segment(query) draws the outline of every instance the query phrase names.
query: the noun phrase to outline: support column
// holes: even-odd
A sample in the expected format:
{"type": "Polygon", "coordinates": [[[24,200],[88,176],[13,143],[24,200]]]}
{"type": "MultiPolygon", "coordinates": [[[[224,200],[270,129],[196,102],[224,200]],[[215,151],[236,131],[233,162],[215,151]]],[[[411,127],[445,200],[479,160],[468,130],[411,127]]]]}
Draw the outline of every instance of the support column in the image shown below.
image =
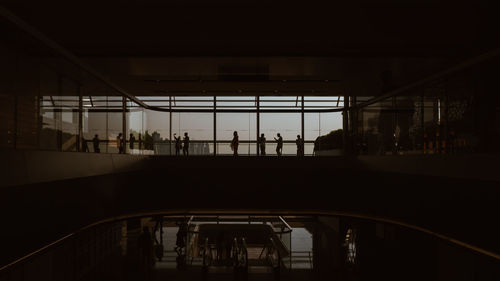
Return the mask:
{"type": "Polygon", "coordinates": [[[77,151],[80,152],[82,147],[81,142],[81,141],[83,137],[83,103],[81,85],[78,85],[78,90],[77,88],[79,100],[78,105],[78,136],[76,144],[77,144],[77,151]]]}
{"type": "Polygon", "coordinates": [[[216,121],[217,113],[216,115],[217,109],[216,95],[213,98],[213,109],[214,107],[213,114],[213,136],[214,156],[218,155],[217,154],[217,136],[216,132],[217,126],[216,121]]]}
{"type": "Polygon", "coordinates": [[[350,148],[349,150],[350,145],[349,132],[349,97],[346,93],[344,96],[344,109],[342,113],[343,115],[343,138],[344,150],[344,154],[347,155],[350,153],[350,148]]]}
{"type": "MultiPolygon", "coordinates": [[[[57,150],[59,151],[63,151],[62,146],[63,142],[62,127],[62,107],[60,106],[58,107],[54,106],[54,117],[57,135],[57,150]]],[[[58,98],[60,99],[62,95],[62,79],[60,75],[58,77],[58,98]]],[[[16,109],[17,107],[17,102],[16,104],[16,109]]]]}
{"type": "MultiPolygon", "coordinates": [[[[304,143],[305,141],[305,110],[304,97],[302,94],[301,101],[301,136],[304,143]]],[[[303,152],[305,152],[304,150],[303,152]]]]}
{"type": "Polygon", "coordinates": [[[256,141],[257,149],[257,156],[261,155],[260,154],[260,148],[259,144],[260,136],[260,96],[256,96],[256,106],[257,110],[256,119],[256,127],[257,139],[256,137],[257,143],[256,141]]]}
{"type": "MultiPolygon", "coordinates": [[[[17,149],[18,135],[19,130],[18,125],[19,125],[18,118],[18,95],[15,95],[14,98],[14,129],[13,131],[14,135],[14,139],[13,146],[14,144],[14,149],[17,149]]],[[[56,113],[54,112],[53,114],[55,115],[56,113]]]]}
{"type": "Polygon", "coordinates": [[[424,121],[425,121],[424,117],[425,107],[425,96],[424,98],[425,93],[425,89],[422,89],[421,102],[421,109],[420,107],[421,115],[420,114],[421,121],[420,119],[421,125],[422,134],[421,137],[421,141],[422,153],[425,154],[426,154],[427,143],[427,139],[425,136],[425,126],[424,121]]]}
{"type": "Polygon", "coordinates": [[[351,129],[350,133],[351,139],[352,147],[352,153],[357,154],[358,154],[358,110],[356,107],[357,101],[355,96],[354,95],[351,99],[352,103],[353,104],[355,108],[350,110],[351,125],[350,123],[351,129]]]}
{"type": "Polygon", "coordinates": [[[394,112],[393,115],[393,124],[391,133],[392,137],[392,154],[395,155],[397,154],[398,150],[398,148],[396,144],[396,140],[395,135],[396,129],[398,125],[398,115],[397,98],[398,97],[394,96],[391,98],[392,102],[392,111],[394,112]]]}
{"type": "Polygon", "coordinates": [[[37,133],[36,131],[37,137],[37,148],[39,149],[43,148],[41,146],[41,133],[43,125],[42,107],[41,109],[41,107],[43,102],[42,101],[43,97],[41,97],[39,92],[37,95],[37,133]]]}
{"type": "Polygon", "coordinates": [[[127,123],[126,120],[126,115],[127,107],[126,102],[127,104],[127,98],[124,96],[122,96],[122,131],[123,137],[122,141],[123,149],[123,153],[126,153],[127,146],[126,143],[127,138],[126,133],[127,129],[126,128],[127,123]]]}
{"type": "Polygon", "coordinates": [[[315,277],[315,280],[324,281],[332,281],[343,280],[341,273],[343,261],[342,256],[343,249],[342,248],[341,220],[339,218],[329,217],[316,217],[316,223],[309,229],[312,233],[313,241],[313,273],[315,277]]]}
{"type": "Polygon", "coordinates": [[[169,155],[172,156],[172,96],[169,96],[169,155]]]}

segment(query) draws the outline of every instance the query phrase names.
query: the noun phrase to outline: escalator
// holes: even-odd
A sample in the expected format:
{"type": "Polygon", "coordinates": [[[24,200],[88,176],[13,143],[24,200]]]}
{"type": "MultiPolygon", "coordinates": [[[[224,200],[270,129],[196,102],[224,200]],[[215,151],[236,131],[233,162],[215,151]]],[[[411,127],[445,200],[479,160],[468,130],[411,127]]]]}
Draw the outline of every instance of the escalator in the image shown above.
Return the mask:
{"type": "Polygon", "coordinates": [[[187,261],[192,268],[200,267],[204,278],[220,278],[224,275],[232,276],[238,279],[246,279],[250,276],[274,276],[274,280],[278,280],[281,272],[289,268],[286,263],[286,258],[290,258],[290,248],[286,240],[280,239],[283,233],[274,231],[272,224],[229,224],[203,223],[195,226],[191,225],[192,231],[189,232],[189,240],[187,252],[187,261]]]}

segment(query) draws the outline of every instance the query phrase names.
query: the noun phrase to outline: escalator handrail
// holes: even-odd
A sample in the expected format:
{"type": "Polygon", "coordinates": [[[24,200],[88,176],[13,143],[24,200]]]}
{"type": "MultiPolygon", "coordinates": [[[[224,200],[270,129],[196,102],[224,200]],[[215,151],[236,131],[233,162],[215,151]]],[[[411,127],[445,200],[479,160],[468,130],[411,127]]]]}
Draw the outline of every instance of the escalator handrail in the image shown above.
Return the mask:
{"type": "Polygon", "coordinates": [[[282,262],[281,258],[281,254],[276,244],[276,243],[272,237],[268,238],[270,239],[271,245],[274,250],[277,254],[278,258],[278,268],[281,267],[281,262],[282,262]]]}
{"type": "Polygon", "coordinates": [[[248,267],[248,247],[246,243],[246,241],[244,237],[242,237],[242,247],[241,247],[244,251],[245,263],[245,267],[248,267]]]}

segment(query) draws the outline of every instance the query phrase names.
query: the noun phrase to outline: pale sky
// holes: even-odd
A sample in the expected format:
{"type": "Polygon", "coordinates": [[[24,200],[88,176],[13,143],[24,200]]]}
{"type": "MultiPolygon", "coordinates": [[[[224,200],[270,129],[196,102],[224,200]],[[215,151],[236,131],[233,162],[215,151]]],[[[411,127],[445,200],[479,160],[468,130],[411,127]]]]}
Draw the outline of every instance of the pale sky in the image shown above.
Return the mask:
{"type": "MultiPolygon", "coordinates": [[[[228,140],[232,139],[233,131],[237,130],[241,140],[255,140],[256,136],[256,113],[217,113],[217,139],[224,140],[228,140]]],[[[172,133],[182,134],[187,131],[193,140],[213,140],[213,113],[172,113],[172,133]]],[[[269,140],[279,132],[285,140],[295,140],[297,134],[301,134],[301,117],[300,113],[261,113],[260,118],[260,132],[265,134],[269,140]]],[[[151,133],[155,131],[159,132],[163,138],[169,138],[169,113],[146,110],[143,114],[142,110],[137,112],[132,112],[129,116],[129,128],[133,130],[143,132],[147,130],[151,133]]],[[[340,112],[333,113],[305,113],[305,136],[306,140],[313,140],[320,135],[324,135],[333,130],[342,128],[342,116],[340,112]]]]}

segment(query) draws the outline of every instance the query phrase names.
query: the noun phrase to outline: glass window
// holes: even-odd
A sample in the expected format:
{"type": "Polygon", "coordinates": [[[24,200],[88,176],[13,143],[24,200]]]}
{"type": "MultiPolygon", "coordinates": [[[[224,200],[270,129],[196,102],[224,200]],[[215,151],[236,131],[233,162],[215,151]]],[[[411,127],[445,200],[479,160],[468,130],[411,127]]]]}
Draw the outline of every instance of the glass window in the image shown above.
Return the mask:
{"type": "Polygon", "coordinates": [[[143,154],[144,144],[144,127],[143,129],[145,110],[141,107],[140,107],[135,103],[131,101],[127,101],[127,131],[128,133],[127,138],[127,142],[126,151],[131,154],[143,154]]]}
{"type": "Polygon", "coordinates": [[[79,143],[78,139],[79,113],[78,107],[79,105],[79,99],[78,86],[73,82],[65,78],[62,78],[61,83],[61,96],[53,97],[55,102],[59,109],[61,114],[60,127],[62,133],[61,138],[62,138],[61,149],[63,151],[77,151],[79,143]]]}
{"type": "Polygon", "coordinates": [[[217,108],[220,109],[227,109],[248,110],[255,110],[256,108],[256,97],[254,96],[218,96],[217,98],[216,96],[217,104],[217,108]]]}
{"type": "Polygon", "coordinates": [[[282,153],[284,155],[295,155],[297,151],[295,142],[297,135],[301,135],[301,113],[260,113],[260,134],[264,133],[267,140],[268,146],[266,150],[267,155],[276,155],[276,150],[275,152],[276,144],[273,138],[277,138],[277,134],[280,133],[284,141],[282,153]]]}
{"type": "Polygon", "coordinates": [[[329,109],[341,107],[344,105],[342,96],[308,96],[304,97],[304,103],[305,109],[329,109]]]}
{"type": "Polygon", "coordinates": [[[172,115],[172,135],[175,133],[178,138],[184,139],[184,135],[187,131],[190,140],[189,151],[189,155],[209,155],[213,154],[213,113],[178,113],[174,112],[172,115]]]}
{"type": "Polygon", "coordinates": [[[58,75],[54,72],[46,68],[41,68],[40,75],[40,109],[41,123],[39,143],[41,149],[57,150],[60,148],[59,141],[59,137],[60,133],[58,124],[61,117],[58,105],[57,106],[55,97],[59,95],[59,86],[58,75]]]}
{"type": "Polygon", "coordinates": [[[301,97],[297,96],[291,96],[287,97],[279,96],[263,96],[261,97],[260,98],[260,109],[263,110],[272,110],[301,109],[302,104],[302,100],[301,97]]]}
{"type": "Polygon", "coordinates": [[[255,155],[257,150],[256,141],[256,113],[217,113],[217,154],[222,155],[232,155],[233,153],[230,146],[234,131],[238,131],[239,141],[238,155],[255,155]]]}

